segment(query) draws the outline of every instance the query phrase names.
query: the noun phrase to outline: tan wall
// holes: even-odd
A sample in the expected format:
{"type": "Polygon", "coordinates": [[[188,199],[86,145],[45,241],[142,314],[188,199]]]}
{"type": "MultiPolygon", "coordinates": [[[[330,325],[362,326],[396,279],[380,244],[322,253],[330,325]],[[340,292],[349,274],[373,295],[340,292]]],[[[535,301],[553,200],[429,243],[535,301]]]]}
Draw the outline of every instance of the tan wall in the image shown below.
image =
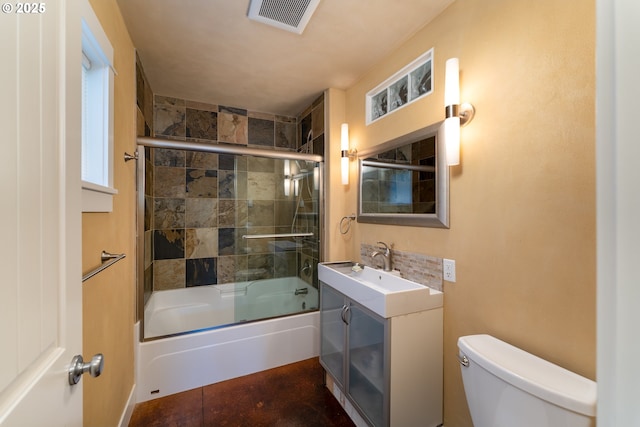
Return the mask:
{"type": "Polygon", "coordinates": [[[134,384],[133,330],[135,291],[135,161],[123,162],[123,152],[135,152],[135,119],[136,115],[135,62],[134,48],[115,0],[90,0],[92,6],[114,49],[114,66],[118,74],[115,78],[115,111],[114,186],[119,192],[114,198],[113,213],[83,213],[83,271],[88,271],[100,264],[100,254],[103,249],[115,253],[125,252],[127,257],[83,284],[83,354],[87,357],[99,352],[105,355],[104,372],[99,378],[84,378],[84,426],[113,426],[118,424],[134,384]]]}
{"type": "MultiPolygon", "coordinates": [[[[457,268],[457,283],[445,283],[444,406],[446,427],[471,426],[456,355],[458,336],[486,332],[594,380],[595,376],[595,107],[595,6],[593,1],[457,0],[446,10],[346,92],[346,118],[350,126],[351,143],[361,150],[443,119],[444,60],[453,56],[460,59],[462,101],[472,102],[478,111],[473,122],[462,130],[461,165],[450,168],[451,226],[450,230],[364,224],[354,225],[347,255],[358,258],[360,242],[373,243],[378,239],[393,244],[396,249],[455,259],[457,268]],[[434,47],[434,93],[390,115],[365,127],[365,94],[429,48],[434,47]]],[[[334,230],[340,217],[356,207],[355,163],[349,188],[332,183],[327,217],[329,230],[334,230]]],[[[339,138],[331,138],[331,165],[339,154],[339,138]]],[[[333,242],[328,258],[346,251],[333,242]]],[[[330,121],[332,135],[339,124],[330,121]]]]}

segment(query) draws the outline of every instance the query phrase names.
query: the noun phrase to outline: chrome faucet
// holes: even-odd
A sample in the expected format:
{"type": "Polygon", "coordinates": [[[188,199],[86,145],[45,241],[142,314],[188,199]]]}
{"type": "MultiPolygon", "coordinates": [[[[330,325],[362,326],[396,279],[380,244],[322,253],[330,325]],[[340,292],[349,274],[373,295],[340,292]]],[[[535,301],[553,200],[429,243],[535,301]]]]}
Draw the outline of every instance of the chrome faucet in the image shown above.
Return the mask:
{"type": "Polygon", "coordinates": [[[372,259],[379,255],[383,257],[384,268],[383,266],[384,271],[391,271],[391,252],[388,245],[383,242],[377,242],[379,250],[374,251],[370,254],[372,259]]]}
{"type": "Polygon", "coordinates": [[[300,272],[302,274],[300,275],[309,276],[311,272],[311,265],[310,265],[308,260],[305,260],[304,264],[300,272]]]}

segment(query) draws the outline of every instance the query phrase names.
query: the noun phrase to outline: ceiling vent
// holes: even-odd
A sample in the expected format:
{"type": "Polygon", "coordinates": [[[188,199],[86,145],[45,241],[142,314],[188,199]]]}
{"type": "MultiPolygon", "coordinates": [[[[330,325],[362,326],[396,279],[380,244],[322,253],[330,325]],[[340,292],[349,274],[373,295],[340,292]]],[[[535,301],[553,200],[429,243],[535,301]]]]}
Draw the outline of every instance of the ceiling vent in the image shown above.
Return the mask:
{"type": "Polygon", "coordinates": [[[282,29],[299,34],[302,34],[305,28],[316,8],[320,0],[251,0],[248,15],[250,19],[257,21],[282,29]]]}

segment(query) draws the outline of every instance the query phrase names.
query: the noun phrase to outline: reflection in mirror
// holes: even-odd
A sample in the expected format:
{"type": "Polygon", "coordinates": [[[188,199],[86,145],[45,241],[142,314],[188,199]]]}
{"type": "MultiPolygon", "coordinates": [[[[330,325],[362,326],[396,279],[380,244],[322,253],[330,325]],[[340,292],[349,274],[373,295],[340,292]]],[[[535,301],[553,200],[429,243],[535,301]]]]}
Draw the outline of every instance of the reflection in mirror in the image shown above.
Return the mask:
{"type": "Polygon", "coordinates": [[[358,222],[364,222],[448,228],[448,170],[444,156],[444,146],[437,134],[439,125],[434,125],[401,137],[360,153],[359,206],[358,222]]]}

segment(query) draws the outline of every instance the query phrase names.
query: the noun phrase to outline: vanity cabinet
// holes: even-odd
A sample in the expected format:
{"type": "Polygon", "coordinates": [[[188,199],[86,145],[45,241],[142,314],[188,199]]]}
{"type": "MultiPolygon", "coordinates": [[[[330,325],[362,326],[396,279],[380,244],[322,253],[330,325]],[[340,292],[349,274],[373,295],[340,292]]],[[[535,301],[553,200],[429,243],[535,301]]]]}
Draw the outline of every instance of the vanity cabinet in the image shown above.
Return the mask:
{"type": "Polygon", "coordinates": [[[320,362],[335,385],[368,424],[375,426],[412,427],[416,426],[435,427],[442,424],[442,307],[384,318],[320,280],[321,302],[320,310],[321,326],[320,362]]]}

